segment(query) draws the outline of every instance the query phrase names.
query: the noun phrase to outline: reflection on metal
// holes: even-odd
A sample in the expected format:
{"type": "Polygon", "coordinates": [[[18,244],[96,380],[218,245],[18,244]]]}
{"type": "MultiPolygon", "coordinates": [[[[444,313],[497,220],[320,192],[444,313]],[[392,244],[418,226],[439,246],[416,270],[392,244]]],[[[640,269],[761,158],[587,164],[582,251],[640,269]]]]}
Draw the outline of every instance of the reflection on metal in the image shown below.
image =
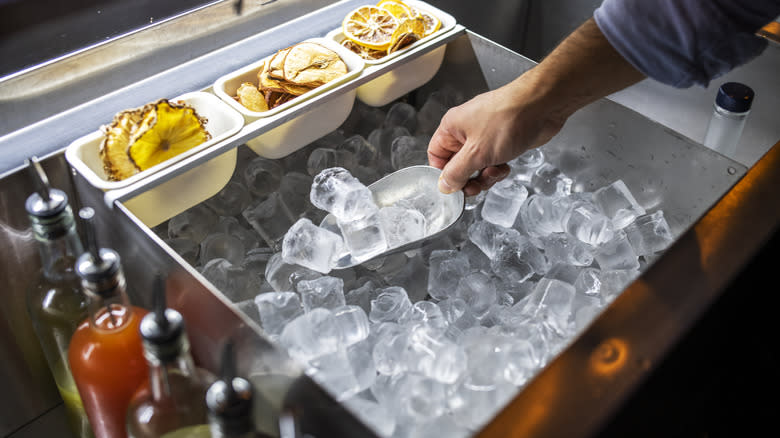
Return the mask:
{"type": "Polygon", "coordinates": [[[606,377],[612,376],[620,371],[626,364],[630,356],[628,345],[624,340],[617,338],[610,338],[605,340],[594,348],[589,360],[589,364],[590,368],[595,375],[606,377]]]}
{"type": "Polygon", "coordinates": [[[756,34],[761,37],[765,38],[771,42],[776,44],[780,44],[780,22],[774,21],[768,24],[760,29],[756,34]]]}

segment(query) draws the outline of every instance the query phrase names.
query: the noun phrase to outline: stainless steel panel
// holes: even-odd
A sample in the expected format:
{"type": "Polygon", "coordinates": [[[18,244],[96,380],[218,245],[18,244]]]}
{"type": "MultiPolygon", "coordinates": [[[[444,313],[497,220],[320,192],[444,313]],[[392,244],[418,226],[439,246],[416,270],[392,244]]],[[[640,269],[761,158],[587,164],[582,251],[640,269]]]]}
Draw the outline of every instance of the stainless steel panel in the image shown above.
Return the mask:
{"type": "MultiPolygon", "coordinates": [[[[34,280],[40,268],[40,261],[37,248],[24,207],[25,200],[35,189],[26,172],[16,172],[0,178],[0,278],[3,284],[0,294],[3,304],[0,308],[0,384],[6,390],[6,395],[0,399],[0,435],[5,436],[46,411],[62,403],[32,327],[26,306],[25,294],[30,282],[34,280]]],[[[53,186],[66,191],[72,199],[74,195],[71,186],[68,167],[62,155],[56,155],[42,160],[42,164],[53,186]]]]}

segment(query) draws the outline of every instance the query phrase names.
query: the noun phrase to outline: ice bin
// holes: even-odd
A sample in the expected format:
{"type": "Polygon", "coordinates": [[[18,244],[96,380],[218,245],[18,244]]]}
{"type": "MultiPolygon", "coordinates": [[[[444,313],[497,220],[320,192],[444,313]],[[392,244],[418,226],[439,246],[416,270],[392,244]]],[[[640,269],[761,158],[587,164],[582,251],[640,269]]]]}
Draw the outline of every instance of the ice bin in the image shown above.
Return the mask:
{"type": "MultiPolygon", "coordinates": [[[[642,275],[579,336],[515,396],[514,400],[475,436],[506,436],[511,431],[525,431],[524,436],[590,436],[638,382],[662,359],[668,347],[681,336],[711,302],[739,264],[756,251],[763,237],[777,225],[780,214],[776,206],[768,211],[758,195],[779,183],[780,143],[750,170],[610,100],[601,100],[576,113],[544,149],[550,159],[588,191],[622,177],[646,209],[663,208],[677,241],[665,254],[643,269],[642,275]],[[728,233],[740,221],[752,225],[738,241],[728,233]],[[727,215],[726,204],[738,206],[737,215],[727,215]]],[[[215,371],[220,343],[229,336],[238,340],[239,373],[248,375],[262,397],[255,412],[260,428],[272,432],[276,415],[283,406],[296,409],[306,431],[316,436],[367,437],[376,436],[300,370],[300,366],[280,352],[263,334],[262,330],[130,212],[124,202],[176,176],[176,172],[163,173],[106,203],[103,193],[70,169],[61,149],[43,161],[55,184],[69,191],[75,206],[91,206],[97,209],[100,241],[113,246],[123,258],[132,301],[150,305],[154,271],[168,273],[168,302],[182,312],[188,323],[195,360],[215,371]]],[[[533,66],[533,62],[465,29],[449,40],[440,69],[431,80],[407,96],[414,100],[446,85],[454,87],[469,97],[484,90],[497,88],[533,66]]],[[[31,274],[37,259],[21,205],[31,187],[22,168],[0,177],[0,240],[5,248],[0,269],[15,293],[3,312],[23,312],[22,279],[17,273],[31,274]]],[[[36,395],[25,396],[23,386],[10,386],[22,398],[53,400],[40,356],[24,377],[36,381],[36,395]]],[[[190,159],[177,172],[194,171],[207,160],[190,159]]],[[[12,347],[33,338],[2,333],[12,347]]],[[[25,364],[22,355],[15,350],[7,364],[25,364]]],[[[243,132],[234,147],[253,136],[243,132]]],[[[35,358],[34,348],[27,358],[35,358]]]]}

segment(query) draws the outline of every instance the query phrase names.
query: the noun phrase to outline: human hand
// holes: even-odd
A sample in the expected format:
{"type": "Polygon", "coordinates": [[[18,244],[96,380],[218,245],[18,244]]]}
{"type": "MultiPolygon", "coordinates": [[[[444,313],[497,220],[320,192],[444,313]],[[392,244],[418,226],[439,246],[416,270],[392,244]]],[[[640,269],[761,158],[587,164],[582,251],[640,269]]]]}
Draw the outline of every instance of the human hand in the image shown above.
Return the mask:
{"type": "Polygon", "coordinates": [[[442,119],[428,146],[429,164],[442,170],[438,189],[444,193],[450,193],[463,189],[468,197],[490,188],[493,184],[507,176],[510,170],[507,162],[529,149],[543,145],[558,132],[563,125],[565,118],[557,117],[538,106],[533,83],[524,75],[513,82],[495,90],[481,94],[461,105],[450,109],[442,119]],[[469,178],[476,172],[480,172],[473,178],[469,178]]]}

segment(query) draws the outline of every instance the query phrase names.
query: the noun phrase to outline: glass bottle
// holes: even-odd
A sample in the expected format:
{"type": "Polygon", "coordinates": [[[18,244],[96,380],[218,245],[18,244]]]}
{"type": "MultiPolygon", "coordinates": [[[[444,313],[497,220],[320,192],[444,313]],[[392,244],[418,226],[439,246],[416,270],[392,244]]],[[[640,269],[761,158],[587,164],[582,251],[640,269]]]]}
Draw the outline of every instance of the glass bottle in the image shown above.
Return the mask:
{"type": "Polygon", "coordinates": [[[749,86],[736,82],[727,82],[720,86],[715,101],[713,113],[707,127],[703,144],[708,147],[732,158],[736,150],[754,99],[754,92],[749,86]]]}
{"type": "MultiPolygon", "coordinates": [[[[209,387],[206,398],[210,428],[212,438],[271,438],[267,435],[256,431],[253,412],[254,389],[248,380],[236,376],[236,369],[233,343],[229,340],[223,348],[221,373],[220,378],[209,387]]],[[[282,434],[280,438],[292,438],[294,436],[282,434]]]]}
{"type": "Polygon", "coordinates": [[[38,190],[27,198],[25,205],[38,246],[42,267],[32,284],[26,296],[26,302],[33,326],[54,379],[63,400],[67,416],[75,437],[92,437],[92,431],[76,387],[67,358],[68,347],[79,323],[87,317],[87,297],[82,291],[74,268],[75,260],[83,251],[67,195],[60,190],[49,187],[48,179],[35,156],[27,162],[38,190]]]}
{"type": "Polygon", "coordinates": [[[127,433],[130,438],[153,437],[187,437],[191,438],[210,437],[205,398],[207,387],[215,380],[208,371],[196,367],[190,352],[190,347],[182,315],[174,309],[165,308],[165,291],[158,280],[158,287],[154,294],[156,300],[154,313],[147,314],[141,322],[140,331],[143,340],[144,352],[150,370],[149,379],[139,387],[130,403],[127,414],[127,433]]]}
{"type": "Polygon", "coordinates": [[[93,222],[94,212],[91,208],[84,208],[78,212],[84,223],[88,249],[76,262],[76,272],[80,276],[83,290],[87,293],[89,315],[78,327],[72,338],[68,356],[73,376],[95,435],[99,438],[120,438],[126,436],[125,417],[130,400],[137,387],[148,379],[148,367],[143,355],[143,349],[139,330],[140,320],[149,312],[141,307],[131,305],[126,290],[126,282],[119,256],[114,250],[97,247],[93,222]]]}

